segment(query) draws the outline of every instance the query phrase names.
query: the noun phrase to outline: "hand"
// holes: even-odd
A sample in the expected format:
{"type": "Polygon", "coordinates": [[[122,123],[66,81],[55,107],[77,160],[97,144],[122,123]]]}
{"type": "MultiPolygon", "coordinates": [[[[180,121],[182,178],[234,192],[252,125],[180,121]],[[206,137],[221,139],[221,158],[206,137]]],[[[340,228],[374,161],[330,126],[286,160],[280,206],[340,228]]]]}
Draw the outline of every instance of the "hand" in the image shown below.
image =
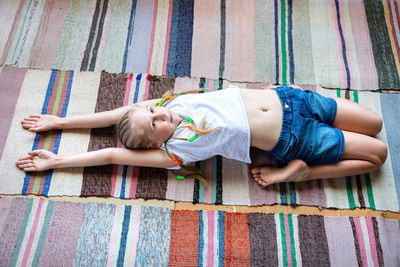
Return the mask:
{"type": "Polygon", "coordinates": [[[53,168],[56,160],[58,156],[51,152],[46,150],[36,150],[34,151],[28,152],[28,156],[23,158],[20,158],[16,163],[17,167],[21,169],[26,172],[31,171],[40,171],[47,170],[53,168]]]}
{"type": "Polygon", "coordinates": [[[57,123],[60,119],[59,117],[51,115],[39,115],[33,114],[35,115],[30,115],[30,117],[29,118],[25,118],[21,121],[22,127],[32,132],[36,132],[47,131],[53,129],[57,129],[57,123]]]}

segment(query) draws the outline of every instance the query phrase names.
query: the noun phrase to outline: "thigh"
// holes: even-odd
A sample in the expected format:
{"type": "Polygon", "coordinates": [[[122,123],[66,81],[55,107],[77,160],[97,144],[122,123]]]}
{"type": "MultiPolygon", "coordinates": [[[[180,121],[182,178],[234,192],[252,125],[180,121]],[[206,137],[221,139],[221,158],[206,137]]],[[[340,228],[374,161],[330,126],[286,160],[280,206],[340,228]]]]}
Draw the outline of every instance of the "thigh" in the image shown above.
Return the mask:
{"type": "Polygon", "coordinates": [[[347,131],[343,131],[345,142],[343,154],[341,159],[365,160],[379,164],[385,161],[387,153],[387,148],[386,144],[379,140],[370,136],[362,134],[347,131]]]}
{"type": "Polygon", "coordinates": [[[373,136],[380,132],[382,125],[382,118],[376,113],[367,107],[349,100],[341,98],[337,98],[333,97],[333,98],[337,103],[337,108],[336,117],[334,121],[333,126],[342,130],[373,136]]]}

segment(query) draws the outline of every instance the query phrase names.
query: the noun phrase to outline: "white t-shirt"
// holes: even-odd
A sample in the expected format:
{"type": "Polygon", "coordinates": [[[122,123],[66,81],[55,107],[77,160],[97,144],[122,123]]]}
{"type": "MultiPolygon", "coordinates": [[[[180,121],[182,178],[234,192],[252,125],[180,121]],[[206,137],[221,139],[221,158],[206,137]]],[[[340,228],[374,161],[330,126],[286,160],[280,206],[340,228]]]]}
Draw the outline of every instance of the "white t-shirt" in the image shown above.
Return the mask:
{"type": "MultiPolygon", "coordinates": [[[[203,118],[206,118],[206,128],[220,127],[209,134],[198,136],[196,140],[189,142],[185,140],[180,140],[172,139],[168,140],[167,145],[169,152],[176,155],[183,160],[183,164],[207,159],[217,155],[247,163],[251,163],[250,156],[250,133],[248,121],[239,88],[229,88],[209,93],[184,95],[177,97],[165,106],[183,117],[191,117],[197,126],[201,127],[203,118]]],[[[175,131],[173,136],[189,139],[195,135],[193,131],[185,127],[175,131]]],[[[164,144],[161,149],[165,150],[164,144]]],[[[180,125],[187,125],[185,123],[180,125]]]]}

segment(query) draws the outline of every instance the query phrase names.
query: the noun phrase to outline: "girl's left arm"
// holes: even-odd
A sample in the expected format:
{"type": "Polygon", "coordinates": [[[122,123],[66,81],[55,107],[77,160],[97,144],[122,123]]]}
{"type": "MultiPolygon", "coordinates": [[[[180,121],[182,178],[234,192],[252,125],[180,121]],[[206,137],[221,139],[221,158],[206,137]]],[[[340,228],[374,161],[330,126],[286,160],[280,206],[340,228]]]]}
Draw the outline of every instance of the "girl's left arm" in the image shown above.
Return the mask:
{"type": "Polygon", "coordinates": [[[133,150],[122,148],[108,148],[69,156],[54,155],[56,154],[46,150],[37,150],[28,152],[28,156],[19,159],[16,163],[17,167],[25,171],[40,171],[57,168],[76,167],[83,167],[104,165],[113,164],[150,167],[166,168],[175,166],[174,161],[168,156],[166,152],[160,149],[137,150],[133,150]]]}

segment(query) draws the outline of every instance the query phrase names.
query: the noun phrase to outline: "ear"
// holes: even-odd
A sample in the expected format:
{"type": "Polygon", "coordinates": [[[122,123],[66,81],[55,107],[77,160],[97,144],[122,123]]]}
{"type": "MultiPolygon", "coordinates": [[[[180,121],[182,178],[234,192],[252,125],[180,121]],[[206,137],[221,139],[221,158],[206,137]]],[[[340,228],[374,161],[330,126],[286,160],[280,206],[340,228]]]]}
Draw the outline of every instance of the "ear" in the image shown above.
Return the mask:
{"type": "Polygon", "coordinates": [[[147,146],[149,147],[146,148],[150,149],[154,149],[159,148],[161,147],[161,143],[153,143],[147,146]]]}

